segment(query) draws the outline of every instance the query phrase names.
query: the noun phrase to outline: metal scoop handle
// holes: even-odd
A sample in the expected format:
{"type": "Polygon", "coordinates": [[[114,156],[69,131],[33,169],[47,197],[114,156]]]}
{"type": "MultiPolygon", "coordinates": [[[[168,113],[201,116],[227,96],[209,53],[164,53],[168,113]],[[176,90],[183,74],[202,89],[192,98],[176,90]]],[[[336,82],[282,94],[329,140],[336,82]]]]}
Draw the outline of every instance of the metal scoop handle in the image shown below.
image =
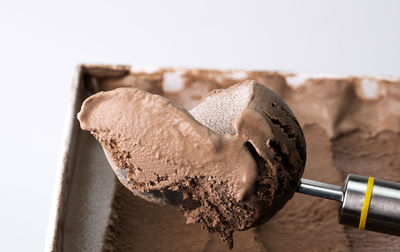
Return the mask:
{"type": "Polygon", "coordinates": [[[323,183],[306,179],[301,179],[297,192],[309,195],[341,202],[339,209],[339,223],[345,225],[356,227],[362,230],[367,230],[400,236],[400,184],[382,180],[350,174],[347,177],[344,187],[323,183]]]}

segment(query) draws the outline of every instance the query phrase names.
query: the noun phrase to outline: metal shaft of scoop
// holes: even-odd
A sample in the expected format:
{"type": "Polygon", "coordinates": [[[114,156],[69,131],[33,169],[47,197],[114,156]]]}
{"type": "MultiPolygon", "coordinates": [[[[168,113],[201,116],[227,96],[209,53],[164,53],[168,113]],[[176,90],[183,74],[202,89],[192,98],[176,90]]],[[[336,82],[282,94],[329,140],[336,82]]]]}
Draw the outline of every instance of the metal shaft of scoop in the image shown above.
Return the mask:
{"type": "Polygon", "coordinates": [[[318,197],[337,201],[341,202],[343,198],[343,188],[340,186],[333,185],[320,182],[306,179],[301,179],[297,192],[309,195],[318,197]]]}
{"type": "Polygon", "coordinates": [[[339,207],[339,223],[344,225],[357,227],[361,230],[367,230],[400,236],[400,183],[391,182],[364,176],[349,174],[346,179],[344,187],[332,185],[305,179],[301,179],[297,192],[318,197],[339,201],[341,203],[339,207]]]}

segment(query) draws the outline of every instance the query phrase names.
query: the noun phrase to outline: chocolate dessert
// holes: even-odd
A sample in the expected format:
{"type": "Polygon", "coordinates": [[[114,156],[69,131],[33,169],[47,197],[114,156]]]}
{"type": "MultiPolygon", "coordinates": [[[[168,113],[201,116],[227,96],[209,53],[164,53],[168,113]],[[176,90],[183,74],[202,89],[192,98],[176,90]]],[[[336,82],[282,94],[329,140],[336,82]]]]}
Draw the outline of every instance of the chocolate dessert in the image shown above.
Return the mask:
{"type": "MultiPolygon", "coordinates": [[[[400,81],[393,79],[378,79],[374,78],[309,76],[258,71],[246,71],[175,70],[166,69],[150,72],[128,72],[112,76],[87,71],[86,88],[95,93],[122,87],[136,87],[166,97],[178,106],[191,110],[214,89],[223,89],[248,79],[253,79],[277,93],[290,107],[296,116],[303,130],[307,145],[307,161],[303,177],[328,183],[340,185],[348,173],[373,176],[392,181],[400,181],[400,92],[400,81]]],[[[233,237],[235,242],[233,251],[395,251],[400,245],[399,239],[393,236],[370,232],[365,232],[339,225],[337,219],[337,202],[296,194],[279,212],[267,222],[257,227],[234,233],[233,237]]],[[[219,240],[218,235],[201,231],[201,224],[187,224],[184,216],[173,208],[160,206],[136,197],[120,183],[117,183],[113,196],[107,227],[103,237],[102,250],[107,251],[229,251],[219,240]]],[[[65,228],[71,228],[71,224],[67,224],[65,228]]]]}
{"type": "Polygon", "coordinates": [[[81,111],[78,116],[82,128],[91,132],[102,145],[110,159],[114,170],[124,185],[137,196],[153,194],[147,199],[152,202],[157,202],[154,191],[175,196],[175,200],[168,200],[167,204],[175,206],[186,214],[187,223],[200,222],[208,232],[216,232],[232,248],[232,233],[236,230],[244,230],[263,223],[274,215],[291,198],[297,187],[305,165],[305,142],[300,126],[290,109],[273,91],[254,81],[247,81],[227,88],[215,90],[200,103],[189,112],[176,106],[165,98],[134,88],[121,88],[111,91],[98,93],[90,97],[83,103],[81,111]]]}

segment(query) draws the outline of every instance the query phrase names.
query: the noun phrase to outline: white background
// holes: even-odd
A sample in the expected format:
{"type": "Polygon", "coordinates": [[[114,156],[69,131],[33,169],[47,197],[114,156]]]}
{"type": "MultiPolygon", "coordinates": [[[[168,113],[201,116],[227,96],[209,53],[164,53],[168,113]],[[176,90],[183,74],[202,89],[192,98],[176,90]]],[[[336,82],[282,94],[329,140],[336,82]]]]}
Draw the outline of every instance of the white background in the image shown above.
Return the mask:
{"type": "Polygon", "coordinates": [[[0,133],[1,172],[0,179],[0,251],[42,251],[50,208],[65,112],[68,103],[69,89],[75,66],[79,63],[126,63],[142,66],[170,66],[288,70],[310,73],[324,73],[386,75],[400,76],[400,1],[231,1],[76,1],[0,1],[0,133]]]}

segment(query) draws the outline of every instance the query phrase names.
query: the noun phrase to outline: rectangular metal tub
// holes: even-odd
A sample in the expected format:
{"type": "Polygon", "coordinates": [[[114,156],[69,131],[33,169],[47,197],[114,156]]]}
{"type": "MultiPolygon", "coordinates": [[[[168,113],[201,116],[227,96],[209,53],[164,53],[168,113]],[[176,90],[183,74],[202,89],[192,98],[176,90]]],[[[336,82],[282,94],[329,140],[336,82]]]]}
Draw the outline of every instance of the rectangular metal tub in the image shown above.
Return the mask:
{"type": "MultiPolygon", "coordinates": [[[[179,91],[184,85],[179,78],[186,71],[199,71],[197,70],[145,68],[132,68],[128,66],[80,65],[77,69],[70,93],[70,105],[66,116],[66,124],[58,169],[51,213],[46,240],[46,251],[99,251],[104,250],[103,241],[110,217],[114,194],[118,183],[105,157],[101,147],[89,133],[80,129],[76,116],[79,111],[82,101],[89,95],[96,91],[96,78],[125,76],[130,73],[140,72],[147,73],[151,76],[154,72],[163,71],[168,74],[168,79],[164,75],[163,89],[172,92],[179,91]]],[[[272,84],[276,79],[283,78],[292,87],[297,88],[310,78],[320,78],[335,79],[344,77],[323,75],[308,75],[262,71],[258,71],[257,76],[263,76],[270,79],[272,84]]],[[[228,71],[211,70],[211,74],[222,83],[235,83],[251,74],[251,71],[228,71]]],[[[377,94],[376,85],[370,80],[375,78],[359,78],[361,91],[368,98],[374,99],[377,94]]],[[[395,79],[382,78],[378,80],[389,81],[399,81],[395,79]]]]}

